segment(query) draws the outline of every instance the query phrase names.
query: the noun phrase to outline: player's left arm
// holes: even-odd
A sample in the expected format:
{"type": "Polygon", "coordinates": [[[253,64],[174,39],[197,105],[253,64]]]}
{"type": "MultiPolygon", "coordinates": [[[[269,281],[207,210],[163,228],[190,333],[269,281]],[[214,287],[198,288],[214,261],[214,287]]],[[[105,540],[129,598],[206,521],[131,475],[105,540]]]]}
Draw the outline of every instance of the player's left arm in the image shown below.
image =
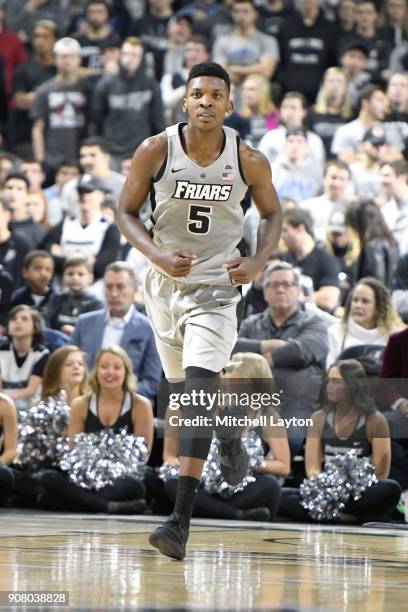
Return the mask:
{"type": "Polygon", "coordinates": [[[277,248],[282,230],[282,210],[277,194],[273,185],[270,164],[262,153],[241,142],[240,147],[240,158],[242,170],[254,203],[261,215],[261,230],[258,237],[258,246],[256,254],[251,257],[239,257],[226,263],[226,267],[232,280],[237,283],[245,284],[251,282],[259,272],[263,269],[269,258],[277,248]]]}

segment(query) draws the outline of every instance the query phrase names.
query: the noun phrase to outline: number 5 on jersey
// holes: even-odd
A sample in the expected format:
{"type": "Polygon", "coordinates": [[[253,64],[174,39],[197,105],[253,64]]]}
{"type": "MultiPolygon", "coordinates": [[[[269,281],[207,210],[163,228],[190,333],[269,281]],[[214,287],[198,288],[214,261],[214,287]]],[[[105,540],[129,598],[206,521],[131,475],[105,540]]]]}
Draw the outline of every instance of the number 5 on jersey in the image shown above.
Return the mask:
{"type": "Polygon", "coordinates": [[[199,205],[191,204],[189,210],[189,214],[188,219],[187,228],[190,233],[199,234],[203,235],[208,233],[210,229],[211,222],[212,206],[199,205]]]}

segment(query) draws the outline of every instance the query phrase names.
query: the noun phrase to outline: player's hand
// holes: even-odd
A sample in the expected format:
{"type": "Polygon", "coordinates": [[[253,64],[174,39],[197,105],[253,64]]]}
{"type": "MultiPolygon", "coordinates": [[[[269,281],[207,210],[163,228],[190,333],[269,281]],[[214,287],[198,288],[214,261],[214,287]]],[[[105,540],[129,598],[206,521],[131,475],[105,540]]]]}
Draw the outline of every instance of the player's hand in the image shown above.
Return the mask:
{"type": "Polygon", "coordinates": [[[173,251],[163,249],[158,258],[156,258],[155,262],[164,272],[173,277],[185,277],[190,272],[192,264],[196,257],[195,255],[189,252],[181,250],[173,251]]]}
{"type": "Polygon", "coordinates": [[[229,273],[232,282],[239,284],[246,284],[251,282],[262,268],[254,257],[237,257],[223,264],[229,273]]]}

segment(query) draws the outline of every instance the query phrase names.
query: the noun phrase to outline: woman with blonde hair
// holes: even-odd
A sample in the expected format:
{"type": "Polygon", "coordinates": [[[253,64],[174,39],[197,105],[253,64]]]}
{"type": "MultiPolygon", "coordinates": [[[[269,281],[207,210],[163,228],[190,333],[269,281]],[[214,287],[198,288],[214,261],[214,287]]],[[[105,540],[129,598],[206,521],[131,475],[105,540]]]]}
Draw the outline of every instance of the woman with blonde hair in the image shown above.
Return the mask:
{"type": "Polygon", "coordinates": [[[374,278],[367,277],[359,280],[351,292],[345,307],[342,321],[331,326],[328,330],[329,351],[327,358],[327,366],[329,368],[345,349],[361,345],[376,345],[385,346],[391,333],[403,328],[404,325],[393,305],[389,289],[380,281],[374,278]]]}
{"type": "Polygon", "coordinates": [[[309,115],[309,122],[311,130],[320,136],[324,144],[327,155],[330,156],[330,150],[333,137],[336,130],[350,120],[352,113],[351,106],[348,97],[348,80],[344,71],[338,67],[330,67],[325,71],[317,97],[316,103],[309,115]]]}
{"type": "Polygon", "coordinates": [[[42,399],[49,397],[57,397],[62,390],[67,393],[67,402],[69,405],[78,397],[85,394],[89,391],[88,374],[83,353],[76,345],[66,345],[55,350],[49,358],[45,369],[42,384],[42,399]]]}
{"type": "Polygon", "coordinates": [[[269,131],[277,127],[279,123],[279,115],[271,96],[270,82],[262,75],[252,74],[246,77],[242,85],[242,96],[241,115],[250,120],[250,131],[247,138],[252,146],[256,147],[264,135],[269,131]]]}
{"type": "MultiPolygon", "coordinates": [[[[274,389],[272,373],[264,356],[252,353],[238,353],[233,356],[226,369],[224,380],[227,384],[223,389],[225,393],[249,393],[254,399],[261,392],[269,395],[272,401],[265,407],[255,411],[248,407],[247,415],[258,419],[261,415],[266,417],[266,425],[255,430],[262,439],[265,457],[255,476],[255,482],[250,483],[241,491],[226,499],[216,494],[211,495],[201,488],[198,491],[193,512],[194,516],[213,518],[239,520],[273,520],[277,513],[281,492],[281,486],[278,478],[285,478],[290,473],[290,452],[285,428],[278,423],[279,413],[272,405],[274,389]]],[[[158,511],[168,509],[159,505],[165,503],[165,498],[174,501],[177,487],[177,478],[172,478],[163,483],[150,474],[146,484],[158,511]]],[[[177,464],[179,455],[179,441],[177,427],[170,426],[168,422],[164,444],[163,459],[166,464],[177,464]]],[[[175,414],[175,410],[169,410],[167,416],[175,414]]]]}
{"type": "MultiPolygon", "coordinates": [[[[118,434],[124,427],[130,434],[144,438],[150,452],[153,440],[153,416],[151,404],[147,399],[136,393],[136,383],[131,362],[125,351],[120,346],[111,346],[102,349],[96,358],[94,367],[90,377],[91,392],[77,398],[72,403],[69,420],[68,433],[71,439],[78,433],[93,433],[108,429],[118,434]]],[[[129,475],[97,491],[86,490],[74,484],[58,471],[48,470],[41,474],[40,481],[49,496],[64,507],[75,511],[129,514],[141,514],[146,508],[144,485],[129,475]]]]}

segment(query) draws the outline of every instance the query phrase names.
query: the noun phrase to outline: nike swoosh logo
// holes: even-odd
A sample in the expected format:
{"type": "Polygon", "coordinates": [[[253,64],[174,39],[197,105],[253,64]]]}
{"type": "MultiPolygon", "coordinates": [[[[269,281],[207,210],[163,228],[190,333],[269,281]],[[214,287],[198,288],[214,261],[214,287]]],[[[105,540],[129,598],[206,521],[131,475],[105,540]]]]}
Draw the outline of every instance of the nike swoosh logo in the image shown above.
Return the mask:
{"type": "Polygon", "coordinates": [[[182,169],[172,169],[171,172],[174,173],[180,172],[181,171],[186,169],[184,168],[180,168],[182,169]]]}

